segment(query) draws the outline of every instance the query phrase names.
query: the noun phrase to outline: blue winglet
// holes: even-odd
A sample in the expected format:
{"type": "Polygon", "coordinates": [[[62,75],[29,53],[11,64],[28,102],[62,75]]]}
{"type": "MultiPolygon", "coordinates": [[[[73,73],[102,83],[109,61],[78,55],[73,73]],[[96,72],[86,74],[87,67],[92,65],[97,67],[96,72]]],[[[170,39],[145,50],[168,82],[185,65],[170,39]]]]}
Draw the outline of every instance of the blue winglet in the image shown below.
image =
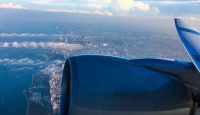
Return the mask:
{"type": "Polygon", "coordinates": [[[200,72],[200,32],[196,29],[190,26],[180,19],[175,18],[175,22],[176,28],[181,40],[183,45],[187,52],[194,64],[197,70],[200,72]]]}

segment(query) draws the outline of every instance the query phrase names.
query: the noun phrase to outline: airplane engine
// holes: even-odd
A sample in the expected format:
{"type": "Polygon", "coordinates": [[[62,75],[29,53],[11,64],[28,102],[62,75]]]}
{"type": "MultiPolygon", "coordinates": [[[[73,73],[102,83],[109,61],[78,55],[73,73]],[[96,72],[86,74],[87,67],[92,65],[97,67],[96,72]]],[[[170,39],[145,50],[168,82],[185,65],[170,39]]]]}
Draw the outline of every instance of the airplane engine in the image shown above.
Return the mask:
{"type": "Polygon", "coordinates": [[[94,56],[77,56],[68,58],[65,64],[62,81],[61,98],[60,107],[60,111],[61,115],[194,115],[194,106],[192,96],[190,91],[184,84],[180,79],[176,79],[173,75],[157,71],[152,70],[132,61],[125,59],[115,57],[101,56],[94,56]]]}

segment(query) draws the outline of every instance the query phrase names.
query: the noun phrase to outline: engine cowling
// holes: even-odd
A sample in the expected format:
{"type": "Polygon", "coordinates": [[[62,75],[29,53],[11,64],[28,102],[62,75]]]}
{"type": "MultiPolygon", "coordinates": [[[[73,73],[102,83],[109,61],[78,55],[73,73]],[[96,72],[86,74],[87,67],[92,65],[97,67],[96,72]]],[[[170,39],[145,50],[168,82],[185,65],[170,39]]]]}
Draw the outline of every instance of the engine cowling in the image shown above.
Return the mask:
{"type": "Polygon", "coordinates": [[[173,75],[168,74],[152,70],[139,65],[135,65],[133,61],[128,61],[130,60],[120,58],[104,56],[78,56],[74,57],[71,57],[66,61],[63,74],[62,83],[62,89],[60,109],[61,115],[192,115],[191,113],[192,97],[188,89],[181,80],[174,79],[173,75]]]}

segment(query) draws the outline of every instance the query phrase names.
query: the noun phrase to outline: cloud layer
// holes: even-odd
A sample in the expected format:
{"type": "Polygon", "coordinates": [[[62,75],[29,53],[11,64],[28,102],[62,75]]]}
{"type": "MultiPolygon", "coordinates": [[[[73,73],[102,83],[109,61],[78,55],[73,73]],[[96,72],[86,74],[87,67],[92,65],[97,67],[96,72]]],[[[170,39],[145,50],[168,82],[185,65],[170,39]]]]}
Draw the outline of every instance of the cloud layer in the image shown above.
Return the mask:
{"type": "Polygon", "coordinates": [[[15,33],[0,33],[0,37],[39,37],[46,36],[46,34],[42,34],[28,33],[19,33],[21,34],[15,33]]]}
{"type": "MultiPolygon", "coordinates": [[[[151,7],[149,4],[142,1],[128,0],[92,0],[76,1],[70,0],[66,1],[62,0],[42,0],[44,1],[39,0],[35,0],[33,1],[29,1],[30,3],[37,4],[45,6],[51,6],[56,5],[60,7],[56,8],[50,8],[46,9],[46,11],[57,12],[75,13],[88,14],[108,15],[109,16],[116,15],[120,15],[127,14],[139,11],[142,12],[154,12],[155,7],[151,7]]],[[[158,8],[156,8],[156,13],[158,13],[158,8]]]]}
{"type": "Polygon", "coordinates": [[[74,13],[85,14],[89,14],[102,15],[112,16],[113,14],[111,12],[107,11],[100,11],[96,10],[94,11],[90,11],[76,10],[64,10],[52,9],[48,9],[45,11],[52,12],[59,12],[70,13],[74,13]]]}
{"type": "Polygon", "coordinates": [[[13,59],[3,58],[5,59],[0,59],[0,64],[13,65],[39,65],[44,62],[41,61],[39,60],[33,60],[29,58],[17,59],[13,59]]]}
{"type": "Polygon", "coordinates": [[[160,16],[167,17],[165,16],[172,17],[171,16],[175,17],[180,16],[187,17],[185,16],[194,17],[200,17],[199,13],[200,9],[200,0],[147,0],[83,0],[31,0],[12,0],[12,2],[9,2],[5,0],[1,0],[3,1],[0,1],[0,8],[7,8],[22,9],[39,10],[41,11],[56,12],[72,13],[97,15],[118,16],[131,16],[135,17],[140,16],[160,16]]]}
{"type": "Polygon", "coordinates": [[[69,50],[71,51],[76,50],[81,48],[83,47],[79,44],[70,44],[62,42],[0,42],[0,47],[5,48],[33,48],[31,49],[41,48],[61,50],[69,50]]]}
{"type": "Polygon", "coordinates": [[[117,6],[116,4],[117,8],[118,8],[122,10],[124,10],[137,9],[141,10],[146,11],[150,10],[150,8],[149,4],[145,4],[145,3],[140,1],[126,0],[118,0],[117,2],[117,6]]]}
{"type": "Polygon", "coordinates": [[[200,2],[200,0],[177,0],[179,1],[175,0],[161,0],[163,1],[159,0],[161,1],[155,0],[157,1],[149,0],[144,0],[142,1],[146,3],[157,4],[168,4],[175,5],[180,4],[178,5],[183,4],[199,4],[200,2]]]}
{"type": "Polygon", "coordinates": [[[13,9],[27,9],[27,8],[19,4],[14,3],[10,2],[11,3],[0,3],[0,8],[4,8],[13,9]]]}

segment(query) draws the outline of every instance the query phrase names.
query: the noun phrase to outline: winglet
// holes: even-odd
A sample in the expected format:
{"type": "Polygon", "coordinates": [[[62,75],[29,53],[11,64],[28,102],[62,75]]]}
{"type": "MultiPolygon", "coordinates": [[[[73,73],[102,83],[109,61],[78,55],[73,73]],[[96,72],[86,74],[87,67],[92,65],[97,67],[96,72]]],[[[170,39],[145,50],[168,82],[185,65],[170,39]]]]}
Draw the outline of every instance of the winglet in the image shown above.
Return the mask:
{"type": "Polygon", "coordinates": [[[175,22],[176,28],[181,40],[183,45],[191,59],[195,66],[198,71],[200,72],[200,32],[196,29],[194,27],[190,26],[186,23],[180,19],[176,18],[175,17],[175,22]]]}

